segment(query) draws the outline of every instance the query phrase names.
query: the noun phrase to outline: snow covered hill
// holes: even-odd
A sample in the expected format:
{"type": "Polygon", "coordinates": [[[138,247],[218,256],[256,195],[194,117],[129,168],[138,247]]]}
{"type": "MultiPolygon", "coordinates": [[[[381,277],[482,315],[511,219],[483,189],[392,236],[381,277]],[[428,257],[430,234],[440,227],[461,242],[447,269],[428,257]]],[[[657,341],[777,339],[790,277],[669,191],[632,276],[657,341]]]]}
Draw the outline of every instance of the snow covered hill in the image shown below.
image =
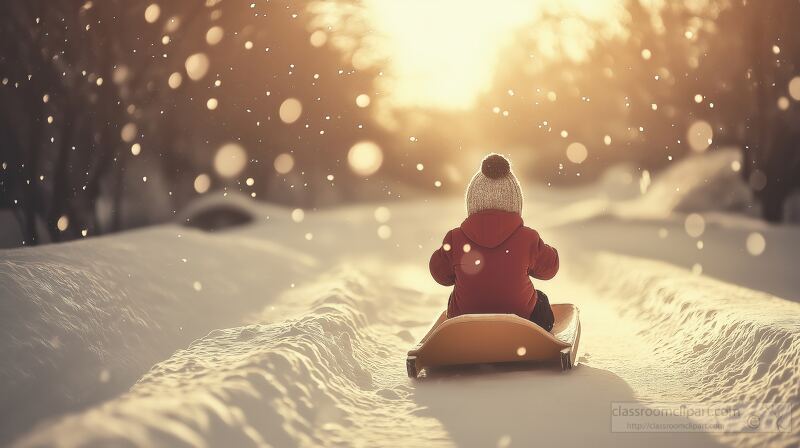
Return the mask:
{"type": "Polygon", "coordinates": [[[660,216],[624,212],[601,191],[593,194],[530,188],[524,219],[561,251],[562,271],[553,281],[537,283],[556,302],[574,302],[581,308],[583,331],[578,367],[565,374],[553,366],[464,369],[414,382],[405,377],[404,356],[444,306],[449,292],[432,281],[427,272],[427,258],[447,229],[458,224],[464,213],[458,199],[368,205],[325,211],[301,211],[235,202],[253,221],[214,233],[175,224],[73,243],[2,252],[0,256],[0,326],[2,440],[18,446],[259,446],[370,445],[573,446],[589,441],[598,446],[796,446],[800,441],[800,306],[797,302],[800,282],[794,272],[800,228],[770,226],[721,212],[692,215],[673,210],[660,216]],[[762,433],[611,433],[611,402],[662,402],[735,401],[794,404],[790,431],[762,433]]]}

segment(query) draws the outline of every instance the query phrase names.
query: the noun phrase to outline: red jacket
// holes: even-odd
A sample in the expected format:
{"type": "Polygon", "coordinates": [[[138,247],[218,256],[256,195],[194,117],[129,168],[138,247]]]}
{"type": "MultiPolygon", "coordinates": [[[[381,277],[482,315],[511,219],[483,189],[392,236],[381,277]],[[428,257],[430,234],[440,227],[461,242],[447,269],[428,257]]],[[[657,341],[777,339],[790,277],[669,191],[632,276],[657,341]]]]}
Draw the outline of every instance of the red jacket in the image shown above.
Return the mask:
{"type": "Polygon", "coordinates": [[[448,306],[448,318],[463,314],[484,313],[505,313],[516,314],[524,318],[529,318],[536,303],[537,296],[529,276],[544,280],[551,279],[558,272],[559,260],[557,251],[542,241],[536,231],[523,225],[522,217],[517,213],[494,210],[487,210],[470,215],[459,227],[448,232],[444,238],[442,246],[432,254],[429,265],[432,276],[439,283],[445,286],[455,285],[448,306]]]}

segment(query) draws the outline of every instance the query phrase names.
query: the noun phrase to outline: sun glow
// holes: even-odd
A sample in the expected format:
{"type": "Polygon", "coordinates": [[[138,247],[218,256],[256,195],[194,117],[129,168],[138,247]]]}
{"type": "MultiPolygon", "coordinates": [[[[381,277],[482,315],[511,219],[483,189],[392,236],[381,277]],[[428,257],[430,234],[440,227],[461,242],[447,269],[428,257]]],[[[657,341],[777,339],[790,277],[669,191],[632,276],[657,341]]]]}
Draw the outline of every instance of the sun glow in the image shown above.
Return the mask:
{"type": "Polygon", "coordinates": [[[457,0],[408,0],[401,2],[378,0],[366,0],[365,5],[371,27],[379,38],[364,39],[367,44],[351,51],[351,62],[357,70],[377,65],[384,69],[383,86],[389,93],[388,100],[396,107],[432,107],[456,109],[472,107],[478,96],[490,88],[504,50],[513,47],[514,39],[523,36],[532,37],[538,48],[537,54],[531,56],[532,60],[559,58],[580,59],[594,44],[594,37],[599,33],[606,35],[621,32],[624,15],[623,0],[566,0],[558,2],[528,2],[516,0],[497,0],[490,2],[465,2],[457,0]]]}
{"type": "Polygon", "coordinates": [[[487,88],[491,80],[499,50],[510,42],[513,32],[533,18],[534,9],[528,3],[515,0],[502,0],[485,3],[467,3],[457,0],[415,0],[399,2],[371,0],[368,4],[377,29],[387,37],[385,51],[389,54],[390,72],[395,84],[394,95],[397,100],[405,105],[419,105],[438,104],[457,108],[470,106],[476,95],[487,88]]]}

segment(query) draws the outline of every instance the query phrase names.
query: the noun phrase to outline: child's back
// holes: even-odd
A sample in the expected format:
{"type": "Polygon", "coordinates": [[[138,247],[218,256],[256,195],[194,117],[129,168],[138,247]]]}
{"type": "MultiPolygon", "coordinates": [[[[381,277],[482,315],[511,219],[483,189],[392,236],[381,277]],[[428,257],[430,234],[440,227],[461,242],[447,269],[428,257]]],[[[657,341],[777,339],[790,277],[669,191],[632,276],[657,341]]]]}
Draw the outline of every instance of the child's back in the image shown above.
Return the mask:
{"type": "Polygon", "coordinates": [[[557,251],[543,242],[536,231],[524,226],[521,216],[522,200],[521,189],[506,160],[501,156],[494,154],[484,159],[481,171],[474,176],[467,191],[467,207],[469,215],[460,226],[447,233],[441,247],[433,253],[430,262],[430,271],[435,280],[445,286],[455,285],[448,306],[448,317],[476,313],[509,313],[529,318],[549,330],[552,325],[552,314],[546,295],[535,290],[529,276],[544,280],[550,279],[556,274],[559,264],[557,251]]]}

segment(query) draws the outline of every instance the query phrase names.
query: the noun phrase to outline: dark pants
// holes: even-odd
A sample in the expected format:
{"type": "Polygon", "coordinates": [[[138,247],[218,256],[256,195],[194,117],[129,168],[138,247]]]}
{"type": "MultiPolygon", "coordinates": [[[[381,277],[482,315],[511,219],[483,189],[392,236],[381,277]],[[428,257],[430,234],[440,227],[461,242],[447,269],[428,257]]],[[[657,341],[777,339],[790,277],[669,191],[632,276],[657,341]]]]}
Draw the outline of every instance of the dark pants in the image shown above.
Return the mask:
{"type": "Polygon", "coordinates": [[[554,323],[554,316],[547,295],[537,289],[537,301],[529,319],[549,332],[552,330],[554,323]]]}

